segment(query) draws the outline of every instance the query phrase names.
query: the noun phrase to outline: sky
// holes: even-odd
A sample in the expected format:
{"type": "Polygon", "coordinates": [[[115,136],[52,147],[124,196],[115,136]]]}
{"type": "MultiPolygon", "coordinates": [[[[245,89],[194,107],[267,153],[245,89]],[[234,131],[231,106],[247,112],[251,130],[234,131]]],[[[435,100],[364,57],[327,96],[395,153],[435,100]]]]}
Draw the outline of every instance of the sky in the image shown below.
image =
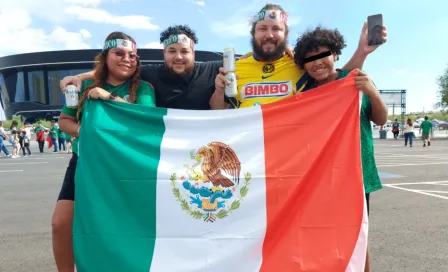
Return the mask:
{"type": "MultiPolygon", "coordinates": [[[[292,0],[283,0],[271,2],[255,0],[54,0],[0,0],[0,56],[52,50],[101,48],[105,38],[111,31],[123,31],[136,39],[138,48],[161,48],[158,37],[162,31],[173,24],[187,24],[195,31],[199,39],[197,50],[221,51],[228,47],[234,47],[239,55],[252,50],[250,45],[249,20],[267,3],[279,4],[288,12],[290,32],[288,40],[289,46],[293,48],[299,34],[320,24],[330,28],[336,28],[343,34],[347,44],[337,64],[340,69],[349,60],[357,47],[363,23],[369,15],[382,13],[388,32],[388,41],[369,56],[362,69],[372,78],[379,90],[407,90],[407,112],[430,111],[437,100],[437,77],[441,75],[448,64],[448,15],[448,1],[442,0],[417,1],[413,0],[386,0],[364,1],[355,0],[339,1],[322,0],[318,1],[292,0]]],[[[394,112],[399,114],[401,108],[397,107],[394,112]]]]}

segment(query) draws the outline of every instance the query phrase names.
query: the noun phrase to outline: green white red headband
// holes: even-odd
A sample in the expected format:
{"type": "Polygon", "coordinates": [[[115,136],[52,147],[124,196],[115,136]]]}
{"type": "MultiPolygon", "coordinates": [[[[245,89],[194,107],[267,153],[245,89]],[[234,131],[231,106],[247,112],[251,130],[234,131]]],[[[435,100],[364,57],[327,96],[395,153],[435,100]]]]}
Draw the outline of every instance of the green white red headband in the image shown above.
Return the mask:
{"type": "Polygon", "coordinates": [[[109,39],[111,40],[106,40],[104,44],[103,51],[110,50],[108,49],[115,48],[120,48],[132,50],[136,52],[137,50],[136,45],[137,44],[133,42],[128,40],[120,39],[109,39]]]}
{"type": "Polygon", "coordinates": [[[286,26],[287,22],[288,15],[283,12],[279,10],[267,10],[263,9],[256,15],[255,22],[256,22],[264,20],[271,20],[280,21],[284,23],[286,26]]]}
{"type": "Polygon", "coordinates": [[[173,34],[163,41],[163,47],[166,48],[170,45],[176,43],[184,44],[190,46],[193,50],[194,48],[194,41],[184,34],[173,34]]]}

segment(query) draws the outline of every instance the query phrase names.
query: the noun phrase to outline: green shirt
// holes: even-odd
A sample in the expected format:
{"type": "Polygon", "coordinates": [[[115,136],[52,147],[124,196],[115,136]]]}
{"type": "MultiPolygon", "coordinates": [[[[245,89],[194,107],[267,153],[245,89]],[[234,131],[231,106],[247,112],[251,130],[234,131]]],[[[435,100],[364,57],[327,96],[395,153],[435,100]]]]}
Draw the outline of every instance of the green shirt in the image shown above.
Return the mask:
{"type": "Polygon", "coordinates": [[[65,134],[62,130],[58,129],[58,138],[65,139],[66,137],[66,132],[65,134]]]}
{"type": "Polygon", "coordinates": [[[426,120],[422,122],[421,125],[422,130],[422,134],[430,134],[432,126],[432,122],[431,122],[427,120],[426,120]]]}
{"type": "Polygon", "coordinates": [[[46,130],[42,127],[36,127],[34,130],[35,133],[37,133],[42,130],[46,130]]]}
{"type": "MultiPolygon", "coordinates": [[[[365,192],[366,194],[380,189],[383,187],[380,180],[376,163],[374,155],[374,147],[372,130],[371,121],[371,113],[372,109],[370,100],[367,95],[363,94],[360,113],[360,125],[361,147],[361,154],[363,177],[365,192]]],[[[339,70],[339,74],[336,80],[338,80],[346,77],[352,71],[344,70],[339,70]]],[[[304,89],[303,91],[306,91],[315,87],[313,83],[309,87],[304,89]]]]}
{"type": "MultiPolygon", "coordinates": [[[[136,92],[136,99],[135,103],[138,104],[153,107],[155,107],[155,95],[153,87],[148,83],[141,80],[139,86],[136,92]]],[[[108,84],[102,87],[107,91],[118,94],[117,95],[121,98],[125,100],[129,97],[130,81],[129,81],[119,86],[115,86],[108,84]]],[[[68,108],[65,104],[61,112],[65,114],[76,118],[77,108],[68,108]]],[[[87,80],[83,82],[79,97],[81,97],[84,92],[86,88],[94,82],[93,80],[87,80]]],[[[79,137],[76,137],[72,144],[72,152],[78,154],[78,147],[79,137]]]]}
{"type": "Polygon", "coordinates": [[[58,134],[58,127],[56,126],[54,126],[50,128],[49,133],[52,138],[57,138],[58,134]]]}

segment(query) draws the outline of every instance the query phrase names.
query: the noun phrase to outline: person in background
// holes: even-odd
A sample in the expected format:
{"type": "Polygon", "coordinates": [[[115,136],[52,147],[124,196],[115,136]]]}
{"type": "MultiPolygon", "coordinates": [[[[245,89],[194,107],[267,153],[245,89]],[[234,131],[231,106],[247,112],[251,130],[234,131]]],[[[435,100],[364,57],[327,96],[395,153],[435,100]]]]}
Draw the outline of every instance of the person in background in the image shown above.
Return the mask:
{"type": "Polygon", "coordinates": [[[65,151],[69,154],[73,153],[72,152],[72,136],[66,133],[64,133],[65,135],[66,147],[67,151],[65,151]]]}
{"type": "Polygon", "coordinates": [[[19,152],[19,147],[20,149],[19,142],[19,138],[20,132],[17,127],[18,126],[18,122],[17,121],[13,121],[10,127],[10,134],[11,132],[10,142],[12,145],[13,149],[12,154],[12,158],[18,158],[20,157],[19,152]]]}
{"type": "Polygon", "coordinates": [[[34,132],[36,135],[36,140],[38,143],[40,153],[44,153],[45,137],[45,132],[48,131],[47,129],[43,127],[40,121],[37,124],[37,125],[34,130],[34,132]]]}
{"type": "MultiPolygon", "coordinates": [[[[309,82],[302,92],[305,92],[348,76],[351,70],[343,70],[335,68],[335,63],[341,54],[342,50],[346,46],[344,38],[337,29],[333,30],[322,27],[318,27],[312,30],[308,30],[298,37],[294,52],[295,61],[298,66],[305,70],[310,79],[309,82]]],[[[367,207],[367,211],[369,214],[369,203],[370,193],[383,188],[379,177],[374,155],[374,145],[372,131],[371,121],[380,126],[386,124],[388,115],[388,109],[381,97],[379,92],[368,75],[360,70],[354,78],[354,83],[358,89],[363,91],[360,114],[361,159],[362,163],[363,177],[367,207]]],[[[367,250],[365,271],[370,271],[370,261],[369,250],[367,250]]]]}
{"type": "Polygon", "coordinates": [[[58,135],[59,151],[62,152],[66,152],[66,135],[59,127],[58,130],[58,135]]]}
{"type": "Polygon", "coordinates": [[[413,140],[414,134],[414,128],[413,121],[409,118],[408,118],[403,130],[404,135],[405,139],[405,148],[407,145],[409,140],[410,147],[412,147],[413,140]]]}
{"type": "Polygon", "coordinates": [[[92,80],[84,81],[80,91],[80,97],[77,108],[70,108],[64,105],[59,121],[60,130],[76,138],[73,142],[73,154],[68,166],[52,218],[52,233],[53,251],[57,267],[60,272],[73,272],[75,265],[72,242],[72,228],[74,211],[75,191],[75,176],[79,152],[78,144],[83,141],[80,137],[80,133],[84,103],[88,99],[96,99],[126,103],[133,103],[151,107],[155,107],[155,99],[154,90],[151,84],[140,80],[140,63],[135,40],[127,34],[120,32],[113,32],[105,39],[103,50],[95,57],[96,68],[92,80]]]}
{"type": "Polygon", "coordinates": [[[23,152],[23,155],[24,157],[31,156],[31,152],[29,147],[29,143],[30,143],[29,139],[26,134],[27,132],[24,130],[23,129],[20,133],[19,140],[20,146],[23,152]],[[26,155],[26,150],[28,153],[28,155],[26,155]]]}
{"type": "Polygon", "coordinates": [[[12,156],[6,146],[5,143],[9,142],[9,137],[3,127],[3,121],[0,121],[0,153],[3,151],[6,156],[11,158],[12,156]]]}
{"type": "Polygon", "coordinates": [[[392,130],[394,137],[394,139],[398,139],[399,133],[399,124],[398,119],[395,119],[395,121],[392,125],[392,130]]]}
{"type": "Polygon", "coordinates": [[[54,120],[51,121],[51,126],[49,132],[49,137],[51,138],[51,142],[54,148],[53,152],[58,152],[58,144],[57,140],[58,136],[58,131],[59,129],[54,120]]]}
{"type": "Polygon", "coordinates": [[[429,119],[428,116],[426,116],[424,117],[425,121],[422,122],[420,126],[419,134],[423,135],[422,136],[423,143],[423,147],[426,147],[426,141],[428,142],[428,146],[430,146],[431,145],[430,140],[430,135],[433,131],[433,126],[432,122],[427,119],[429,119]],[[423,129],[423,133],[422,131],[423,129]]]}

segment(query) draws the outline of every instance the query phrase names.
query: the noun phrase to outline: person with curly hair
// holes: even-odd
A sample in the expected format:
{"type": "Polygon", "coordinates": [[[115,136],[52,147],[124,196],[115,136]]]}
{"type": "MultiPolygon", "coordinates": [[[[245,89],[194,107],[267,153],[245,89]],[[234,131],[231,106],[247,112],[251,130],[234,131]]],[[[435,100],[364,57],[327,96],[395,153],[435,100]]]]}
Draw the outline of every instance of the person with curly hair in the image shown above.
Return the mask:
{"type": "Polygon", "coordinates": [[[140,61],[137,53],[135,40],[127,34],[120,32],[112,32],[105,40],[103,49],[95,58],[96,68],[92,80],[87,80],[83,82],[80,93],[80,98],[77,107],[73,108],[64,105],[59,120],[59,126],[60,130],[76,138],[72,145],[72,157],[67,168],[64,180],[61,188],[52,219],[52,229],[53,251],[58,271],[74,271],[74,257],[72,243],[72,228],[74,212],[75,188],[75,175],[79,153],[78,143],[83,140],[80,137],[80,126],[84,104],[87,99],[99,99],[107,101],[114,101],[124,103],[133,103],[151,107],[155,107],[154,89],[150,84],[140,79],[140,61]]]}
{"type": "MultiPolygon", "coordinates": [[[[223,66],[223,61],[214,61],[199,63],[195,62],[195,47],[198,41],[195,31],[186,25],[175,25],[169,27],[160,34],[160,42],[163,46],[164,64],[150,64],[142,67],[141,78],[146,81],[150,82],[154,87],[157,107],[180,109],[199,110],[210,110],[209,101],[215,89],[215,85],[214,80],[219,72],[219,68],[223,66]]],[[[94,70],[77,76],[69,76],[64,78],[61,82],[61,89],[63,93],[67,85],[72,84],[80,86],[83,80],[92,79],[94,70]]]]}
{"type": "MultiPolygon", "coordinates": [[[[308,82],[303,91],[304,92],[346,77],[352,71],[337,69],[334,64],[342,53],[342,49],[346,47],[345,41],[340,32],[336,29],[333,30],[322,27],[318,27],[313,30],[307,30],[298,38],[294,51],[295,53],[294,58],[297,65],[306,71],[309,78],[308,82]]],[[[381,126],[387,122],[388,113],[388,109],[373,82],[367,74],[360,70],[354,80],[357,88],[363,91],[360,116],[361,153],[363,177],[368,214],[369,212],[369,197],[371,193],[382,188],[374,156],[374,145],[373,141],[371,121],[381,126]]],[[[365,271],[370,271],[370,262],[369,251],[367,251],[365,271]]]]}

